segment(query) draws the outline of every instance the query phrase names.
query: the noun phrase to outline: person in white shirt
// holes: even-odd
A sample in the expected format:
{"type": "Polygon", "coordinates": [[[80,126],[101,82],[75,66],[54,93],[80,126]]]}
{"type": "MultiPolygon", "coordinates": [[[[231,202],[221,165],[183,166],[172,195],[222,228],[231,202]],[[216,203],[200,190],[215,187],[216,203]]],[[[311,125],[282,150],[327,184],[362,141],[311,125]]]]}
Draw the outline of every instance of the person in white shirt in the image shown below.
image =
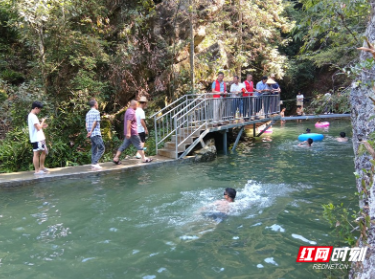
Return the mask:
{"type": "Polygon", "coordinates": [[[28,124],[30,141],[33,147],[33,163],[35,170],[35,175],[39,175],[47,173],[49,171],[44,165],[47,152],[47,147],[45,141],[45,137],[42,129],[49,127],[45,122],[45,117],[40,124],[37,114],[39,114],[44,105],[40,102],[36,101],[32,103],[32,108],[28,116],[28,124]]]}
{"type": "Polygon", "coordinates": [[[232,113],[235,117],[236,110],[239,109],[240,117],[243,117],[243,99],[239,97],[242,97],[242,89],[245,88],[244,84],[240,82],[240,78],[238,76],[234,76],[233,78],[233,82],[230,88],[231,97],[233,98],[232,101],[232,113]]]}
{"type": "MultiPolygon", "coordinates": [[[[136,110],[136,116],[137,124],[138,134],[141,140],[141,147],[144,148],[145,141],[146,139],[146,135],[148,135],[148,132],[145,121],[145,114],[144,109],[146,108],[148,100],[147,99],[145,96],[142,96],[139,101],[139,105],[136,110]]],[[[137,152],[136,156],[134,156],[138,159],[142,158],[141,157],[141,155],[137,152]]]]}
{"type": "Polygon", "coordinates": [[[323,98],[325,103],[324,114],[330,114],[331,112],[332,105],[331,103],[332,93],[331,95],[332,91],[331,89],[329,92],[325,93],[323,98]]]}
{"type": "Polygon", "coordinates": [[[296,97],[297,101],[297,106],[299,106],[303,107],[303,105],[304,95],[299,91],[296,97]]]}

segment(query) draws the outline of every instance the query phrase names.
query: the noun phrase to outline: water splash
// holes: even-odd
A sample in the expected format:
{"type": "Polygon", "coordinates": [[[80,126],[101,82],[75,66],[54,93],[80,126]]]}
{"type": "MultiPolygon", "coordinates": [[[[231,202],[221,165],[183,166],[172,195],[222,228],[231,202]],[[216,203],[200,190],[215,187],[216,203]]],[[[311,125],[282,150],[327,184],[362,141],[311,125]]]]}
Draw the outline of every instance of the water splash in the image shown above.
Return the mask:
{"type": "Polygon", "coordinates": [[[292,236],[293,238],[298,239],[304,242],[306,242],[312,245],[316,245],[317,243],[317,242],[309,240],[302,236],[297,234],[292,234],[292,236]]]}

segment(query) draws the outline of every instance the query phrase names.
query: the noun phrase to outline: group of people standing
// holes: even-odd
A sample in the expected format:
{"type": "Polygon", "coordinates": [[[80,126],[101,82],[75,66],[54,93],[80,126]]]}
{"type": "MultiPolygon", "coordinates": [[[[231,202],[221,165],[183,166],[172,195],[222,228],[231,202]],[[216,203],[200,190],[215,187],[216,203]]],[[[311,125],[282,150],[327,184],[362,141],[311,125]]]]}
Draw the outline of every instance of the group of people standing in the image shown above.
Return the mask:
{"type": "MultiPolygon", "coordinates": [[[[145,114],[144,110],[147,105],[147,98],[143,96],[138,101],[132,100],[128,109],[126,110],[124,118],[124,133],[125,139],[117,151],[113,161],[117,165],[121,163],[119,158],[122,152],[132,144],[137,150],[136,158],[141,159],[143,163],[150,163],[153,159],[145,157],[144,146],[148,132],[145,121],[145,114]]],[[[40,122],[37,116],[41,111],[44,105],[40,102],[36,101],[32,103],[32,108],[28,116],[29,137],[33,148],[33,163],[36,175],[42,175],[48,173],[49,171],[44,164],[48,150],[43,129],[48,128],[45,117],[40,122]]],[[[100,126],[101,121],[98,102],[94,99],[89,101],[90,109],[86,115],[86,124],[87,136],[91,141],[91,149],[92,153],[91,166],[92,170],[100,170],[103,168],[98,164],[105,151],[105,145],[102,138],[100,126]]]]}
{"type": "Polygon", "coordinates": [[[247,119],[253,118],[258,118],[258,114],[262,109],[265,115],[277,112],[278,100],[277,98],[272,98],[262,101],[262,95],[276,95],[280,93],[281,89],[279,85],[275,80],[275,75],[272,74],[270,77],[264,76],[262,78],[254,88],[253,77],[250,73],[246,75],[246,79],[242,84],[239,76],[234,76],[229,90],[227,89],[227,85],[224,81],[224,73],[219,72],[216,80],[212,83],[213,103],[213,118],[214,124],[220,124],[223,119],[235,116],[247,119]]]}
{"type": "MultiPolygon", "coordinates": [[[[258,82],[254,89],[253,76],[247,73],[246,80],[242,83],[239,76],[235,76],[228,92],[227,85],[224,81],[224,73],[219,72],[218,77],[212,84],[213,101],[212,112],[212,117],[215,125],[220,125],[223,118],[224,111],[229,116],[233,118],[234,116],[249,119],[252,117],[258,118],[257,113],[263,110],[265,114],[277,112],[277,99],[275,98],[266,101],[262,99],[262,95],[274,95],[279,94],[281,90],[273,74],[269,78],[265,76],[258,82]]],[[[137,150],[136,158],[141,159],[143,163],[148,163],[153,160],[145,156],[144,149],[144,145],[148,132],[145,121],[145,114],[144,109],[147,104],[147,98],[143,96],[138,101],[132,100],[129,107],[126,111],[124,118],[124,133],[125,139],[117,151],[113,159],[113,163],[120,164],[121,162],[119,158],[122,152],[132,144],[137,150]]],[[[44,174],[49,172],[44,163],[48,151],[43,130],[48,127],[45,117],[40,122],[37,116],[41,111],[44,105],[40,102],[36,101],[32,103],[32,108],[28,116],[28,121],[30,141],[33,147],[33,164],[35,168],[35,175],[44,174]]],[[[86,115],[86,122],[87,138],[90,138],[92,155],[91,166],[92,170],[99,170],[103,168],[98,163],[105,151],[105,145],[102,138],[100,127],[101,120],[98,102],[93,98],[89,103],[90,109],[86,115]]]]}

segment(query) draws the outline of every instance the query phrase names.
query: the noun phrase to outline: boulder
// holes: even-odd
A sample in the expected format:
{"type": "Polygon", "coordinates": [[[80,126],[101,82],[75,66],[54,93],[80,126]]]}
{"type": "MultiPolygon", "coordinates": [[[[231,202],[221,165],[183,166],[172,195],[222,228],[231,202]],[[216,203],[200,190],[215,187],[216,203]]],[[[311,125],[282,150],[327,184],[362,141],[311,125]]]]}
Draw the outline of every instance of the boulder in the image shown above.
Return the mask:
{"type": "Polygon", "coordinates": [[[202,149],[195,151],[195,158],[194,162],[207,162],[215,160],[217,156],[217,152],[214,139],[211,139],[206,142],[205,143],[205,147],[202,148],[202,149]]]}

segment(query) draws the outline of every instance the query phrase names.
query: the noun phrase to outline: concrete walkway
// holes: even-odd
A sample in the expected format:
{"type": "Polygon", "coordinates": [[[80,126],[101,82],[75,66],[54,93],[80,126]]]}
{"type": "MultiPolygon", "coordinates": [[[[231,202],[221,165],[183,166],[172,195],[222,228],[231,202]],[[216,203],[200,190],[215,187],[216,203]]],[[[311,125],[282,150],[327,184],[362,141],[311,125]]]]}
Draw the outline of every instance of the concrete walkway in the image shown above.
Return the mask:
{"type": "Polygon", "coordinates": [[[112,162],[100,164],[103,168],[101,171],[91,171],[91,165],[87,165],[67,167],[50,169],[48,174],[35,176],[33,171],[0,174],[0,188],[9,188],[21,186],[34,184],[42,182],[53,181],[66,178],[83,178],[94,175],[101,174],[106,174],[118,172],[135,171],[139,169],[147,169],[159,166],[163,164],[175,164],[182,161],[187,162],[192,158],[187,158],[188,160],[175,160],[160,156],[152,156],[153,162],[149,163],[142,163],[140,159],[129,159],[123,160],[121,165],[116,165],[112,162]]]}

